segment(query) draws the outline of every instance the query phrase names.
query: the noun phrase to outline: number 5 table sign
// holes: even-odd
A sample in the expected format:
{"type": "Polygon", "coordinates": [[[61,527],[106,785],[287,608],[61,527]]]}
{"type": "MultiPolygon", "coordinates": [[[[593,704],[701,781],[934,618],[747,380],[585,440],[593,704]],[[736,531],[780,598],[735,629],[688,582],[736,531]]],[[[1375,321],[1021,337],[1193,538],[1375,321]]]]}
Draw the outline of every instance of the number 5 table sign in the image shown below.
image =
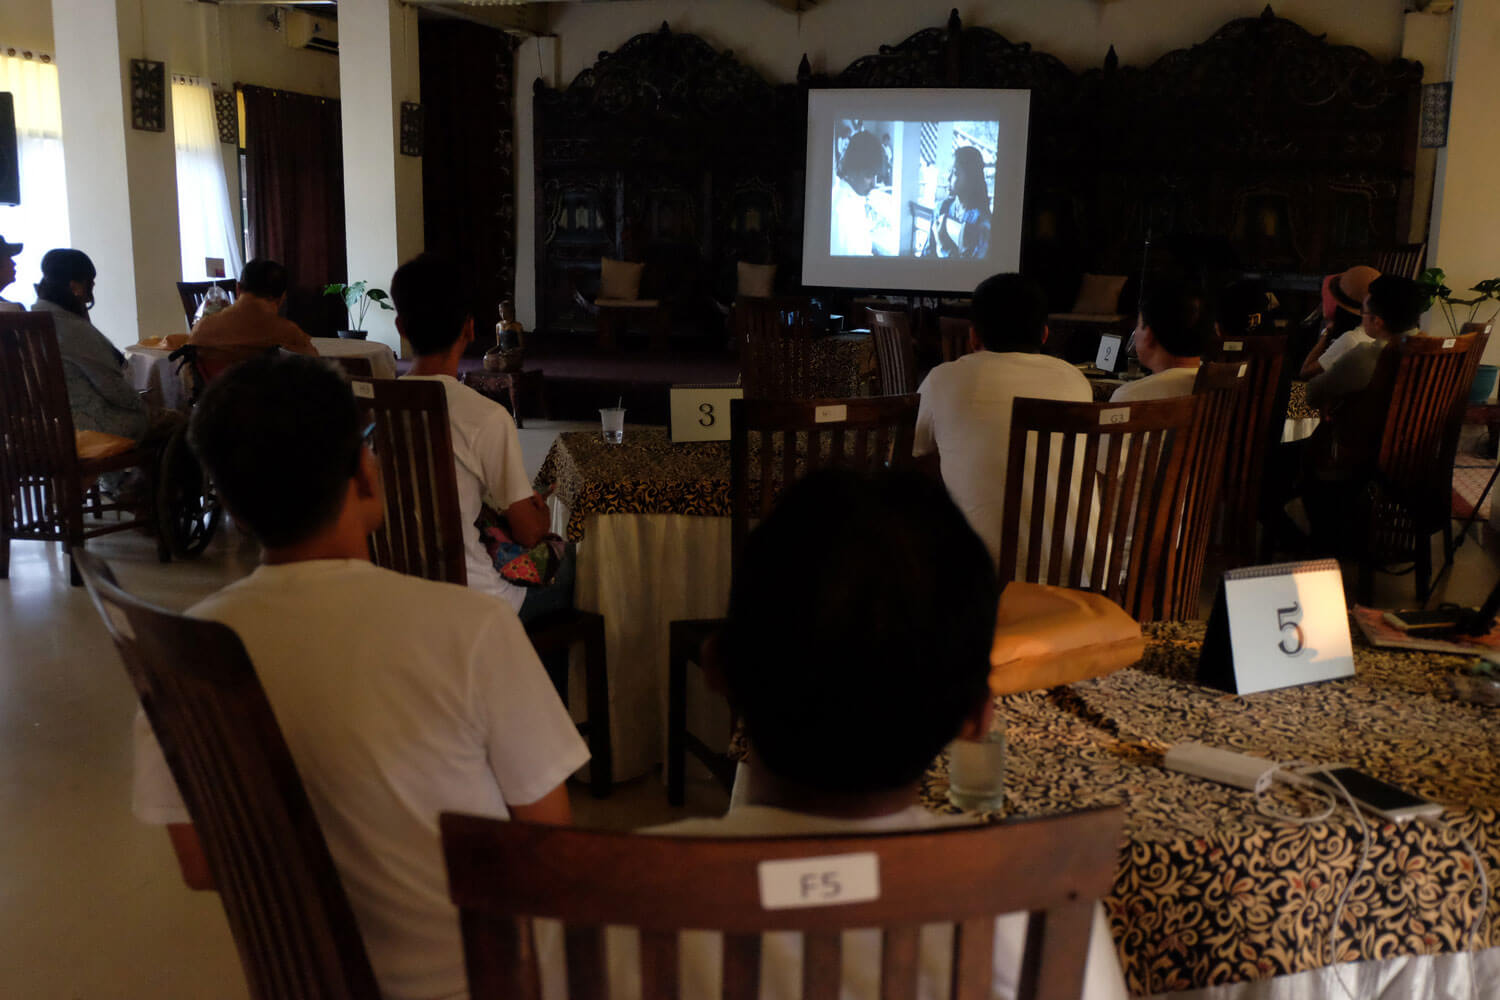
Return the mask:
{"type": "Polygon", "coordinates": [[[670,438],[674,443],[710,441],[726,441],[730,439],[729,400],[743,398],[743,387],[732,385],[677,385],[670,388],[670,438]]]}
{"type": "Polygon", "coordinates": [[[1197,682],[1241,695],[1267,690],[1355,675],[1351,638],[1340,569],[1335,560],[1319,560],[1239,569],[1226,572],[1217,593],[1199,660],[1197,682]]]}

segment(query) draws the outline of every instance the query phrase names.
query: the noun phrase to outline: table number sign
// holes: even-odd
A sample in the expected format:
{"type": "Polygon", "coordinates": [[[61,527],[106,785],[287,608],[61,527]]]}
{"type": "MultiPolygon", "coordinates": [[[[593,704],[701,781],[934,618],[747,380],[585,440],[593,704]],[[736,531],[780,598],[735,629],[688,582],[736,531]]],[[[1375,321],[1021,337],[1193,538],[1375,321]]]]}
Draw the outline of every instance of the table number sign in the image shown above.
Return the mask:
{"type": "Polygon", "coordinates": [[[678,385],[670,388],[670,438],[674,443],[712,441],[726,441],[730,439],[730,400],[743,398],[743,387],[734,385],[678,385]]]}
{"type": "Polygon", "coordinates": [[[1198,664],[1197,683],[1242,695],[1272,689],[1355,675],[1350,632],[1340,569],[1336,560],[1319,560],[1239,569],[1226,572],[1217,593],[1198,664]]]}
{"type": "Polygon", "coordinates": [[[1105,334],[1101,336],[1094,366],[1101,371],[1114,372],[1122,339],[1119,335],[1105,334]]]}
{"type": "Polygon", "coordinates": [[[849,904],[876,900],[880,897],[878,857],[872,852],[762,862],[757,866],[761,903],[764,909],[782,909],[849,904]]]}

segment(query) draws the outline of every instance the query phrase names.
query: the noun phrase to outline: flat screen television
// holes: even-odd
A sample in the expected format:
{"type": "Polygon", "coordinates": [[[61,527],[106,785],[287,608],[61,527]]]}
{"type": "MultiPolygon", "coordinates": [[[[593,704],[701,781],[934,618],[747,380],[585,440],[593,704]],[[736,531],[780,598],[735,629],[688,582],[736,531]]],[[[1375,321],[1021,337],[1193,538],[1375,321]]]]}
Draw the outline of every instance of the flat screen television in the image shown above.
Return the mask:
{"type": "Polygon", "coordinates": [[[10,92],[0,92],[0,205],[18,205],[20,200],[17,135],[14,111],[13,96],[10,92]]]}
{"type": "Polygon", "coordinates": [[[1028,141],[1030,91],[1019,90],[941,89],[824,89],[809,93],[803,259],[804,285],[905,291],[966,292],[990,274],[1018,270],[1028,141]]]}

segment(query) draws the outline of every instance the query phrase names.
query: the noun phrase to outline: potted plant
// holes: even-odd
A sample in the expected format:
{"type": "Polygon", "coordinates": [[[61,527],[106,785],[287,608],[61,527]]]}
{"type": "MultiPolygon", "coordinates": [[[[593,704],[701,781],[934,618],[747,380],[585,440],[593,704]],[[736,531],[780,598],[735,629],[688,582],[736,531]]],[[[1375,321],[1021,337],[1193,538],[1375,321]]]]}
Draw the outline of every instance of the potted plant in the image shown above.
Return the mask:
{"type": "MultiPolygon", "coordinates": [[[[1475,322],[1480,306],[1487,301],[1500,300],[1500,277],[1484,280],[1471,287],[1474,297],[1466,299],[1454,297],[1452,290],[1446,285],[1446,275],[1442,268],[1434,267],[1424,270],[1416,280],[1427,296],[1426,308],[1430,308],[1434,300],[1440,303],[1452,335],[1456,337],[1461,333],[1464,325],[1475,322]],[[1455,307],[1469,309],[1466,317],[1456,311],[1455,307]]],[[[1478,322],[1490,322],[1500,311],[1500,306],[1485,319],[1478,322]]]]}
{"type": "Polygon", "coordinates": [[[372,304],[384,310],[393,310],[387,292],[378,288],[369,288],[366,281],[359,281],[351,284],[333,283],[324,287],[324,295],[340,297],[345,306],[350,328],[337,331],[340,338],[365,340],[367,333],[363,328],[364,318],[372,304]]]}

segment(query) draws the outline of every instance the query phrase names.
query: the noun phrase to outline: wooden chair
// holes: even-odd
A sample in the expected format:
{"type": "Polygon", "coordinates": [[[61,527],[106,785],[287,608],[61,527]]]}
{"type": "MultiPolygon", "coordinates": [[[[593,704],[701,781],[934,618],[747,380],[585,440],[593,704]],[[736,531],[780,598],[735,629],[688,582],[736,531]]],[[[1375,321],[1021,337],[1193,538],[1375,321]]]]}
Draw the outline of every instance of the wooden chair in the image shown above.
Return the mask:
{"type": "Polygon", "coordinates": [[[377,1000],[379,993],[355,919],[292,757],[244,647],[230,627],[154,608],[121,590],[105,563],[84,551],[74,555],[94,603],[121,656],[191,818],[228,920],[252,996],[258,999],[377,1000]]]}
{"type": "Polygon", "coordinates": [[[1285,400],[1281,397],[1287,340],[1286,335],[1261,335],[1235,338],[1217,338],[1208,355],[1211,360],[1246,366],[1246,389],[1240,405],[1228,429],[1229,448],[1227,452],[1219,518],[1220,529],[1230,568],[1254,564],[1256,557],[1256,539],[1262,482],[1267,455],[1281,437],[1282,427],[1278,418],[1285,414],[1285,400]]]}
{"type": "MultiPolygon", "coordinates": [[[[156,497],[161,456],[161,446],[136,446],[101,457],[81,458],[67,394],[62,357],[49,312],[0,312],[0,472],[0,570],[0,579],[8,578],[10,540],[59,541],[70,558],[70,579],[75,587],[83,582],[71,557],[82,551],[87,538],[155,524],[155,503],[149,505],[151,514],[124,518],[131,508],[104,498],[93,484],[101,474],[135,468],[144,473],[147,497],[156,497]],[[85,514],[97,521],[110,511],[117,519],[84,528],[85,514]]],[[[157,531],[157,548],[160,561],[170,562],[171,549],[162,531],[157,531]]]]}
{"type": "Polygon", "coordinates": [[[1192,487],[1190,477],[1203,474],[1208,461],[1200,453],[1209,422],[1200,416],[1207,398],[1196,396],[1136,403],[1077,403],[1021,398],[1013,403],[999,564],[1001,577],[1095,591],[1113,600],[1139,621],[1180,618],[1179,609],[1196,606],[1199,582],[1181,553],[1193,550],[1210,524],[1192,520],[1190,514],[1204,509],[1200,490],[1217,490],[1219,473],[1192,487]]]}
{"type": "Polygon", "coordinates": [[[941,316],[939,320],[942,359],[945,363],[953,361],[969,352],[969,340],[970,320],[959,317],[941,316]]]}
{"type": "Polygon", "coordinates": [[[882,396],[905,395],[916,391],[916,370],[915,349],[910,330],[910,314],[904,311],[890,311],[871,308],[866,310],[875,344],[882,396]]]}
{"type": "MultiPolygon", "coordinates": [[[[842,467],[864,472],[880,466],[910,464],[919,396],[909,395],[835,400],[731,400],[730,498],[731,502],[731,573],[752,525],[770,512],[784,487],[822,467],[842,467]],[[843,419],[826,419],[830,407],[843,408],[843,419]]],[[[678,620],[669,624],[669,666],[666,769],[669,801],[676,806],[684,801],[686,753],[702,761],[726,788],[731,784],[734,767],[726,755],[687,730],[687,666],[700,662],[703,643],[723,626],[723,620],[678,620]]]]}
{"type": "Polygon", "coordinates": [[[1202,525],[1204,530],[1182,532],[1174,548],[1181,582],[1166,613],[1172,619],[1198,619],[1199,615],[1197,587],[1201,582],[1209,546],[1213,538],[1216,517],[1220,512],[1228,476],[1228,453],[1246,443],[1239,438],[1251,400],[1249,394],[1249,367],[1247,363],[1206,362],[1200,365],[1193,387],[1193,395],[1204,399],[1197,418],[1204,426],[1194,437],[1196,448],[1193,468],[1188,471],[1184,484],[1187,493],[1181,510],[1184,525],[1202,525]]]}
{"type": "Polygon", "coordinates": [[[371,360],[367,357],[347,356],[330,356],[323,356],[326,361],[342,369],[351,377],[358,377],[369,378],[373,377],[373,370],[371,360]]]}
{"type": "Polygon", "coordinates": [[[1388,274],[1414,279],[1421,273],[1426,253],[1427,243],[1422,242],[1400,245],[1377,255],[1373,266],[1382,274],[1388,274]]]}
{"type": "Polygon", "coordinates": [[[1384,350],[1369,386],[1352,412],[1341,412],[1339,420],[1360,420],[1380,429],[1362,509],[1364,537],[1357,550],[1359,599],[1366,604],[1373,602],[1373,575],[1377,567],[1412,560],[1417,601],[1424,604],[1429,596],[1432,570],[1430,537],[1434,532],[1444,532],[1445,553],[1452,550],[1451,493],[1453,459],[1448,441],[1452,422],[1468,390],[1464,373],[1471,379],[1470,358],[1478,334],[1464,334],[1456,338],[1411,337],[1384,350]]]}
{"type": "Polygon", "coordinates": [[[844,930],[878,928],[883,932],[878,978],[884,998],[918,995],[922,924],[954,924],[951,985],[954,998],[991,997],[996,916],[1024,911],[1030,914],[1017,985],[1017,1000],[1079,998],[1096,901],[1114,886],[1124,810],[1112,808],[1041,819],[909,833],[785,838],[692,838],[575,830],[448,813],[439,818],[452,898],[459,909],[470,992],[474,1000],[540,1000],[540,961],[529,918],[544,917],[562,921],[568,990],[574,998],[602,998],[610,992],[605,943],[607,926],[638,927],[642,998],[660,1000],[679,996],[679,930],[702,929],[723,933],[723,995],[734,1000],[760,995],[761,933],[784,931],[802,935],[802,994],[805,1000],[836,1000],[840,995],[844,930]],[[767,908],[760,878],[764,864],[847,855],[873,856],[879,883],[878,898],[842,904],[767,908]]]}
{"type": "Polygon", "coordinates": [[[804,399],[817,395],[817,375],[811,342],[821,331],[817,311],[810,299],[802,297],[737,298],[731,316],[731,328],[741,359],[745,394],[751,398],[804,399]]]}
{"type": "MultiPolygon", "coordinates": [[[[468,529],[461,516],[445,389],[435,381],[350,378],[356,397],[373,417],[375,425],[372,443],[379,462],[386,510],[384,525],[370,536],[370,554],[375,565],[427,579],[467,585],[464,540],[468,529]]],[[[608,796],[613,784],[612,751],[603,617],[586,611],[565,610],[535,622],[526,630],[539,656],[560,655],[580,642],[583,646],[588,721],[578,727],[588,737],[591,754],[591,792],[597,797],[608,796]]]]}
{"type": "Polygon", "coordinates": [[[237,294],[238,284],[235,279],[220,279],[211,281],[187,282],[177,282],[176,287],[184,310],[187,328],[191,329],[198,311],[210,287],[217,286],[226,291],[232,303],[237,294]]]}

